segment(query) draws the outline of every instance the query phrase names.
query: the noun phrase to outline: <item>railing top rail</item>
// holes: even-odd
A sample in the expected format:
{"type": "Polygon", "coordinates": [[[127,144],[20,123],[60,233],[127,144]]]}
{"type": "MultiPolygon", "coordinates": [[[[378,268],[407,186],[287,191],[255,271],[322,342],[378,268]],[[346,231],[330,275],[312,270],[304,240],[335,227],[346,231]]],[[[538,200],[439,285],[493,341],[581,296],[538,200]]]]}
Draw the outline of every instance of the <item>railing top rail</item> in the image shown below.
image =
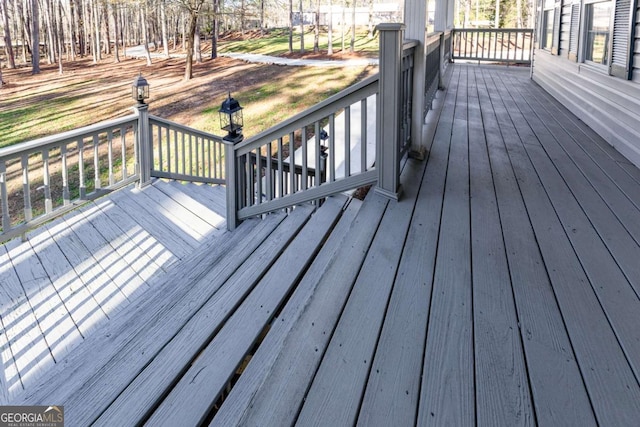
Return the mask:
{"type": "Polygon", "coordinates": [[[529,33],[533,32],[533,29],[529,28],[524,29],[510,28],[486,29],[462,29],[456,28],[451,31],[460,33],[458,32],[491,33],[507,32],[514,33],[529,33]]]}
{"type": "Polygon", "coordinates": [[[223,137],[207,132],[195,129],[154,115],[149,115],[150,121],[156,122],[187,133],[209,139],[226,144],[230,144],[230,142],[224,140],[223,137]]]}
{"type": "Polygon", "coordinates": [[[412,39],[405,39],[403,42],[403,50],[405,50],[413,48],[417,46],[418,46],[419,42],[418,40],[412,39]]]}
{"type": "Polygon", "coordinates": [[[27,155],[47,149],[55,147],[65,143],[73,141],[84,136],[91,135],[116,127],[137,122],[137,115],[133,114],[120,118],[102,122],[73,130],[13,145],[0,149],[0,161],[12,159],[22,155],[27,155]]]}
{"type": "Polygon", "coordinates": [[[444,32],[442,31],[433,31],[426,34],[426,37],[427,41],[435,38],[439,38],[441,34],[445,33],[452,31],[450,30],[444,32]]]}
{"type": "Polygon", "coordinates": [[[346,107],[357,101],[353,99],[353,96],[359,94],[368,96],[377,92],[378,86],[378,73],[330,97],[307,110],[282,122],[282,123],[258,134],[240,143],[236,144],[234,150],[238,156],[245,154],[254,149],[261,146],[265,140],[273,140],[294,131],[307,124],[312,123],[325,117],[334,112],[338,109],[346,107]]]}

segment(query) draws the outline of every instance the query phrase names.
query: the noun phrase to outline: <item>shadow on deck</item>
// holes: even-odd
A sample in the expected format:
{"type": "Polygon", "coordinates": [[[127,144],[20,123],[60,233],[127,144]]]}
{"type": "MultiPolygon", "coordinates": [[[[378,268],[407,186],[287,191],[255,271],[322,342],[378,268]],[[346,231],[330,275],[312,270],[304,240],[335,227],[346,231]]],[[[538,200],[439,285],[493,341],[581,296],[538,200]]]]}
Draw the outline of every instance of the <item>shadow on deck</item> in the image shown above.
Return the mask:
{"type": "Polygon", "coordinates": [[[44,381],[11,401],[16,404],[63,404],[70,425],[98,424],[211,425],[464,425],[634,425],[640,417],[640,299],[640,172],[530,80],[528,69],[457,65],[450,68],[438,126],[426,162],[407,161],[401,177],[405,193],[400,202],[389,201],[372,190],[364,202],[331,197],[315,214],[310,207],[299,207],[286,217],[282,213],[244,222],[228,239],[166,275],[161,292],[130,306],[52,368],[44,381]]]}

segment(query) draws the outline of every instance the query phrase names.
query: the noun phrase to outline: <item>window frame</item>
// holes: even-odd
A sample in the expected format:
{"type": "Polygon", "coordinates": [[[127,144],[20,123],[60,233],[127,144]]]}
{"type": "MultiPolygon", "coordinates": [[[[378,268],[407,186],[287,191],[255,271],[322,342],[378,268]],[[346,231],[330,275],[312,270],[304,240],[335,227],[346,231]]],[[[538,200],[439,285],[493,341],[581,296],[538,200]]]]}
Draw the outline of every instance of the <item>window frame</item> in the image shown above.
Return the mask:
{"type": "Polygon", "coordinates": [[[612,60],[612,48],[613,18],[615,11],[615,0],[583,0],[582,5],[582,18],[581,20],[582,32],[580,53],[580,62],[599,70],[608,71],[612,60]],[[593,61],[587,59],[587,52],[589,45],[588,40],[589,32],[588,23],[590,6],[597,3],[610,3],[612,7],[609,18],[609,25],[607,43],[607,63],[604,64],[593,61]]]}

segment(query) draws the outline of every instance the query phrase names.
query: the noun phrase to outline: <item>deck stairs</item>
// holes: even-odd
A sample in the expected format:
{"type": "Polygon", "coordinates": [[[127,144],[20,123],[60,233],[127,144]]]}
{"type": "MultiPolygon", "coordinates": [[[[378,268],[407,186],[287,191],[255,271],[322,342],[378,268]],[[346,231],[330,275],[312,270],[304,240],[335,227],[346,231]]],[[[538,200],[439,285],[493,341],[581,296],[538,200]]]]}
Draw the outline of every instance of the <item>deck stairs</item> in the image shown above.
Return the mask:
{"type": "Polygon", "coordinates": [[[243,222],[236,231],[223,233],[208,238],[190,255],[175,261],[165,274],[158,276],[150,289],[86,337],[83,343],[67,353],[44,373],[39,382],[12,400],[15,405],[54,401],[65,406],[65,416],[69,425],[132,425],[148,421],[149,425],[188,425],[201,423],[211,418],[230,391],[258,347],[276,336],[273,351],[279,350],[283,344],[282,339],[302,314],[320,283],[331,283],[330,278],[343,273],[332,265],[344,266],[346,259],[339,260],[339,248],[345,245],[358,245],[361,239],[349,232],[371,209],[360,210],[363,202],[341,195],[327,199],[317,210],[313,205],[298,206],[289,213],[279,213],[243,222]],[[180,419],[183,413],[193,410],[188,419],[180,419]]]}

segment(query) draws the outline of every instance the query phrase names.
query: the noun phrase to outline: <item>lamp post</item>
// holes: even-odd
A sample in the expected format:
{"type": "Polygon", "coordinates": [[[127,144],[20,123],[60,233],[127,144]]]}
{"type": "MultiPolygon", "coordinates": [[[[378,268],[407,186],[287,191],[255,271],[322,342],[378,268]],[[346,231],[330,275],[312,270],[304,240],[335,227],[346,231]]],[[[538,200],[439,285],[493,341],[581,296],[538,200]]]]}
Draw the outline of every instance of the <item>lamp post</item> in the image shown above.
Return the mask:
{"type": "Polygon", "coordinates": [[[222,104],[219,110],[220,127],[228,133],[223,139],[234,144],[242,141],[243,139],[242,131],[243,125],[243,119],[242,110],[243,108],[237,100],[233,98],[229,91],[228,97],[222,104]]]}
{"type": "Polygon", "coordinates": [[[148,105],[144,101],[149,98],[149,85],[146,79],[140,74],[135,79],[131,87],[131,92],[132,98],[138,103],[133,107],[138,116],[138,135],[136,147],[135,146],[137,160],[136,171],[139,175],[139,186],[143,187],[151,183],[152,151],[150,134],[148,105]]]}

